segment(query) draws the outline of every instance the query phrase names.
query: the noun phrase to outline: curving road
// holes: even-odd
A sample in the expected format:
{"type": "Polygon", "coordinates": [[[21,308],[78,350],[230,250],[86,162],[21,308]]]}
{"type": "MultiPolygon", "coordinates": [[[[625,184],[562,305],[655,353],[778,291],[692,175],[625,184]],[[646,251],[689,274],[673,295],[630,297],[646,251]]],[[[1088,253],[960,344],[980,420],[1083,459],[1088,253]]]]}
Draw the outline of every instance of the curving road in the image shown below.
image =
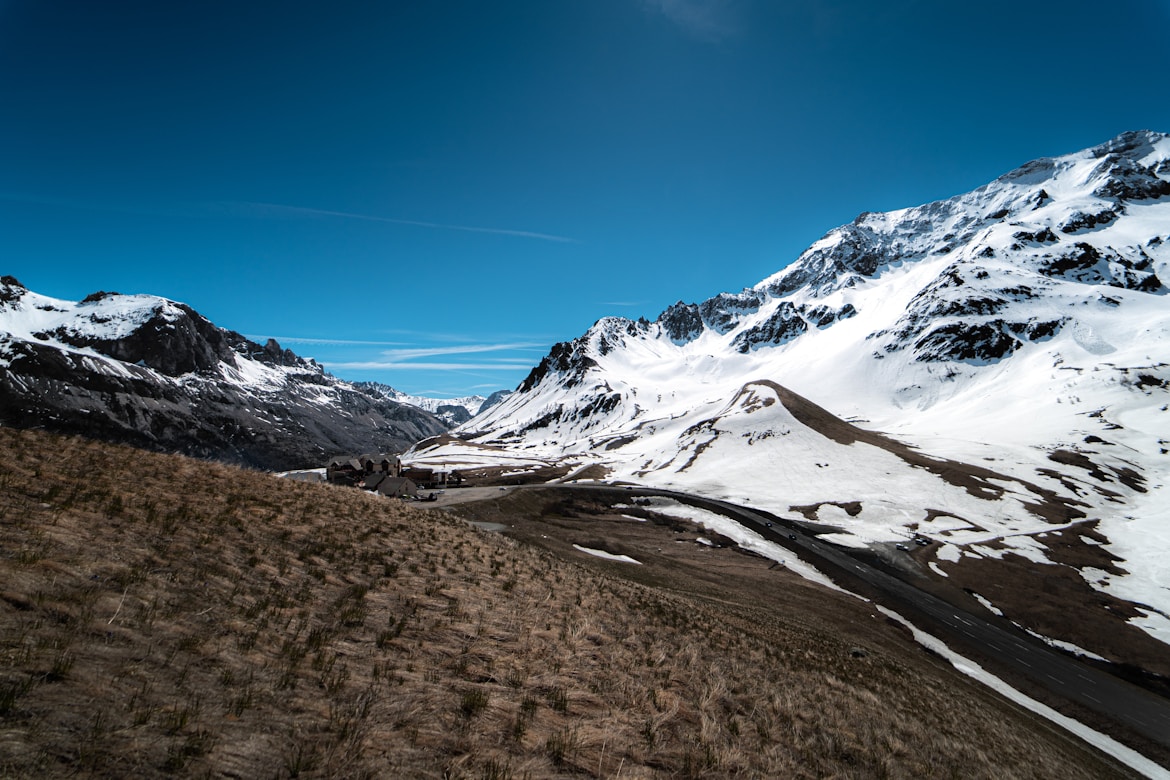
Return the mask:
{"type": "MultiPolygon", "coordinates": [[[[727,502],[667,490],[636,488],[621,491],[628,495],[667,497],[732,518],[767,539],[792,549],[829,575],[842,574],[859,579],[895,603],[897,611],[925,630],[950,642],[967,645],[1006,668],[1058,696],[1097,713],[1164,748],[1170,749],[1170,701],[1054,650],[1012,628],[1005,627],[968,612],[860,560],[845,549],[821,541],[798,524],[727,502]]],[[[560,484],[557,488],[616,491],[613,486],[560,484]]]]}

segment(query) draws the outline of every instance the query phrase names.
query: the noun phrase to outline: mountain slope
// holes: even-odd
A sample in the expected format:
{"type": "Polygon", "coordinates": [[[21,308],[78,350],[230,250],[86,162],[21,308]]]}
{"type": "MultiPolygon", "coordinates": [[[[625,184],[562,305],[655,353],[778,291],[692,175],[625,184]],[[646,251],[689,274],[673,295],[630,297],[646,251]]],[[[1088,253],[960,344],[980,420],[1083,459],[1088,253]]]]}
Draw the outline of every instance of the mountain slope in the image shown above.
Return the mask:
{"type": "MultiPolygon", "coordinates": [[[[0,429],[0,473],[6,516],[0,530],[0,742],[4,777],[618,777],[997,777],[1128,778],[1135,773],[982,687],[918,647],[899,625],[874,617],[873,606],[813,584],[756,556],[696,544],[669,545],[670,527],[624,520],[600,505],[614,523],[641,526],[647,540],[632,549],[646,565],[615,564],[579,553],[563,539],[517,540],[382,497],[40,432],[0,429]],[[655,545],[678,548],[655,557],[655,545]]],[[[570,503],[552,490],[476,505],[533,527],[570,503]]]]}
{"type": "Polygon", "coordinates": [[[0,424],[18,427],[38,427],[264,468],[279,469],[317,466],[335,454],[402,449],[448,427],[427,412],[386,399],[329,376],[316,362],[300,358],[271,340],[263,346],[213,324],[186,305],[154,296],[96,293],[79,302],[57,300],[27,290],[11,277],[0,278],[0,424]]]}
{"type": "Polygon", "coordinates": [[[1170,316],[1166,283],[1170,275],[1170,136],[1140,131],[1078,153],[1029,163],[974,191],[951,199],[884,214],[864,214],[813,243],[793,264],[749,289],[669,308],[654,321],[605,318],[575,341],[557,345],[512,396],[458,431],[471,442],[606,466],[612,477],[735,499],[837,526],[840,543],[879,545],[926,533],[935,543],[920,557],[938,577],[1002,560],[1068,571],[1081,586],[1134,602],[1127,619],[1170,642],[1170,500],[1166,484],[1170,455],[1170,316]],[[792,411],[810,404],[827,411],[813,419],[792,411]],[[875,430],[901,443],[878,445],[875,430]],[[1078,553],[1061,552],[1068,537],[1078,553]]]}

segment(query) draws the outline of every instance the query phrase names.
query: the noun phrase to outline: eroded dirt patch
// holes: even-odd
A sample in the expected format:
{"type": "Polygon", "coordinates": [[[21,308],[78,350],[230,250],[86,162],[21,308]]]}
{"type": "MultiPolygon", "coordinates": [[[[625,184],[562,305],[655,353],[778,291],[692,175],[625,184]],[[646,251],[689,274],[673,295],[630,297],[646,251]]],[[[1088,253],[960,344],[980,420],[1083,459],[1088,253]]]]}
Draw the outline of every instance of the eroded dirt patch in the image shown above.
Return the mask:
{"type": "Polygon", "coordinates": [[[836,502],[838,501],[829,501],[806,505],[793,505],[789,507],[790,511],[798,512],[810,522],[818,522],[818,512],[821,506],[829,505],[837,507],[845,511],[848,516],[855,517],[861,513],[863,507],[861,501],[836,502]]]}

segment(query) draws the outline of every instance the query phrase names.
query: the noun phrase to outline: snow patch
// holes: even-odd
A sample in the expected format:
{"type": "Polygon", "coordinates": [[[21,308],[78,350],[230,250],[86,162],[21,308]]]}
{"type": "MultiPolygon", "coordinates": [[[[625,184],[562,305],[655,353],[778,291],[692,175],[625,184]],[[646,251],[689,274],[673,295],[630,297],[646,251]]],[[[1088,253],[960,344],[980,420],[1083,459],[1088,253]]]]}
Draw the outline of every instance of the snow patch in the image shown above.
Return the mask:
{"type": "Polygon", "coordinates": [[[996,607],[988,600],[980,594],[972,592],[971,595],[986,609],[999,617],[1003,617],[1004,613],[996,607]]]}
{"type": "Polygon", "coordinates": [[[630,563],[641,565],[641,562],[629,556],[609,553],[604,551],[586,547],[576,544],[571,545],[579,551],[590,555],[608,560],[630,563]]]}

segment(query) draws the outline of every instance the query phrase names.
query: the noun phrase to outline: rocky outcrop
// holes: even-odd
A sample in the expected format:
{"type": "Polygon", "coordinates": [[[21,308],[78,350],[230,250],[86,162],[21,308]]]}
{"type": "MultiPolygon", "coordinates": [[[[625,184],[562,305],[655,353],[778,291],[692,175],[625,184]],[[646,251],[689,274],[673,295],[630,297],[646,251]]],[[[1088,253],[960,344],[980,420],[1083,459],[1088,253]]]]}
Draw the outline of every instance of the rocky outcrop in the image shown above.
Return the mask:
{"type": "Polygon", "coordinates": [[[669,338],[676,344],[684,344],[694,339],[703,331],[704,323],[698,305],[692,303],[688,304],[679,301],[662,312],[656,321],[669,338]]]}

